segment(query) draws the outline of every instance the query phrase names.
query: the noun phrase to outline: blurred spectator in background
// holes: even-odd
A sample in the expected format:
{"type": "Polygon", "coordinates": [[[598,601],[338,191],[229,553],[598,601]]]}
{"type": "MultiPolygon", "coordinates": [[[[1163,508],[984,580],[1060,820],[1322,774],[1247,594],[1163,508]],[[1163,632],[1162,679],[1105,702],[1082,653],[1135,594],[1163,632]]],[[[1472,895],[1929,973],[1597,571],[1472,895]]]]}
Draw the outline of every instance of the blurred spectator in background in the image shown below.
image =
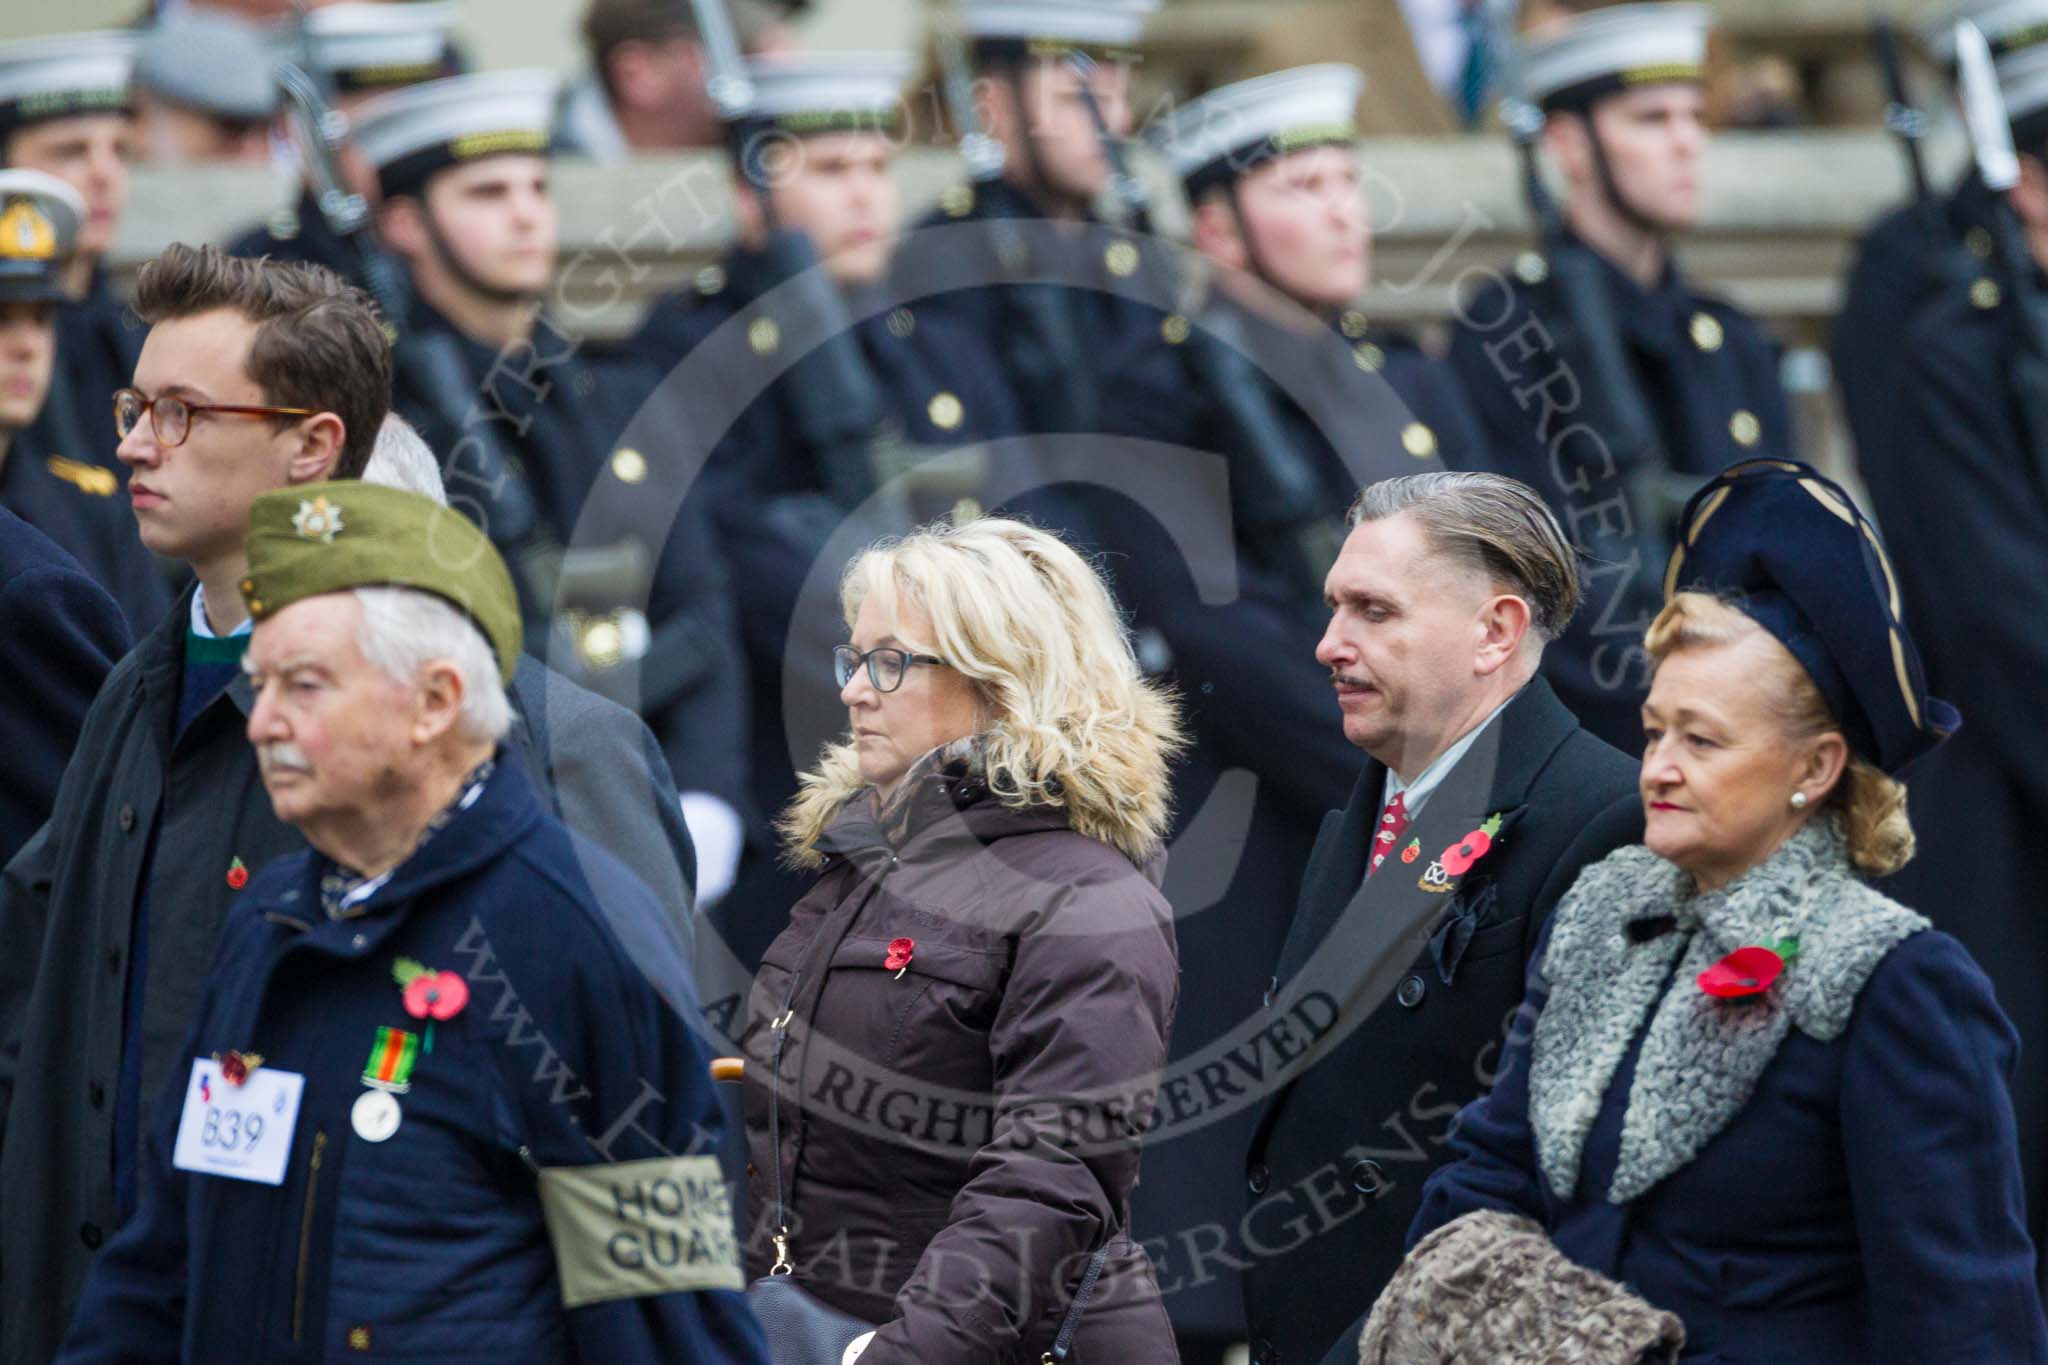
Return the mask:
{"type": "Polygon", "coordinates": [[[0,170],[0,504],[58,543],[116,599],[132,632],[148,631],[171,605],[170,583],[140,539],[136,523],[112,470],[42,444],[35,427],[51,391],[57,359],[56,313],[65,295],[61,279],[85,215],[83,201],[62,181],[36,170],[0,170]]]}
{"type": "Polygon", "coordinates": [[[112,416],[112,393],[127,384],[142,342],[142,329],[129,323],[100,263],[115,240],[128,195],[133,138],[129,93],[137,38],[133,33],[109,30],[0,43],[0,165],[44,171],[69,183],[84,202],[85,214],[64,283],[69,299],[58,312],[58,359],[52,390],[35,430],[44,447],[121,472],[114,455],[119,442],[112,416]]]}
{"type": "MultiPolygon", "coordinates": [[[[417,3],[341,3],[310,10],[303,23],[283,24],[271,29],[275,60],[297,64],[322,87],[333,107],[346,115],[380,94],[455,73],[462,67],[452,36],[462,8],[455,0],[427,0],[417,3]]],[[[267,222],[232,239],[227,249],[231,254],[322,264],[362,286],[360,254],[329,228],[309,182],[295,203],[284,207],[267,222]]],[[[345,189],[375,202],[376,178],[350,144],[341,151],[339,171],[345,189]]]]}
{"type": "Polygon", "coordinates": [[[507,549],[532,629],[530,647],[576,681],[644,714],[671,760],[696,851],[700,899],[709,903],[729,884],[738,855],[739,807],[746,786],[744,673],[723,565],[703,552],[710,530],[686,520],[631,531],[647,564],[590,582],[570,569],[596,554],[633,549],[585,520],[587,500],[621,497],[638,504],[662,486],[646,454],[618,444],[627,425],[654,387],[655,373],[631,355],[588,345],[567,334],[540,306],[557,267],[557,207],[550,191],[550,122],[558,83],[548,71],[495,71],[418,84],[363,107],[356,116],[360,148],[379,179],[378,237],[404,266],[414,299],[394,377],[393,404],[449,462],[451,501],[504,537],[514,523],[500,490],[515,479],[531,494],[533,528],[507,549]],[[504,462],[488,476],[476,467],[485,459],[504,462]]]}
{"type": "Polygon", "coordinates": [[[270,125],[280,101],[271,55],[259,28],[229,15],[201,11],[159,22],[143,40],[134,75],[134,101],[142,158],[155,163],[238,162],[261,166],[271,162],[270,125]]]}
{"type": "MultiPolygon", "coordinates": [[[[688,0],[592,0],[581,27],[589,50],[590,71],[566,91],[559,109],[555,140],[560,153],[617,163],[636,156],[721,146],[725,132],[706,90],[704,55],[688,0]]],[[[779,7],[757,0],[726,0],[743,49],[756,54],[786,50],[794,44],[779,7]]]]}

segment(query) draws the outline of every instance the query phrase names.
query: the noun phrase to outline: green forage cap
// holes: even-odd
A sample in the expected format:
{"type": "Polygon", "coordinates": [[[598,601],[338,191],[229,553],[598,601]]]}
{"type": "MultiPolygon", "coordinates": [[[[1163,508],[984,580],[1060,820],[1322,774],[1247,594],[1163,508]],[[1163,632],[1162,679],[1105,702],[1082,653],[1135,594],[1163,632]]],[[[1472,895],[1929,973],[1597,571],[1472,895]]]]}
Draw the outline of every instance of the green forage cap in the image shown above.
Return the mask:
{"type": "Polygon", "coordinates": [[[397,488],[346,480],[289,487],[258,496],[251,508],[247,575],[239,585],[252,618],[259,620],[305,598],[367,586],[408,587],[439,595],[467,614],[495,648],[504,682],[511,682],[522,646],[522,625],[516,591],[505,563],[481,530],[460,513],[426,497],[397,488]]]}

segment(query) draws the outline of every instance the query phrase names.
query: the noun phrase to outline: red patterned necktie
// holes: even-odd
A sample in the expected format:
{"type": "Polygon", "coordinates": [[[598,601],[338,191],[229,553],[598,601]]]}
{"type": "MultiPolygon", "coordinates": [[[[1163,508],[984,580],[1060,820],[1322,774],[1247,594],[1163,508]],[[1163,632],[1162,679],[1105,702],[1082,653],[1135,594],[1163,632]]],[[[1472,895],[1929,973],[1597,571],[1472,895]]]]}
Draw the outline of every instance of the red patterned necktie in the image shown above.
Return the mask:
{"type": "Polygon", "coordinates": [[[1386,807],[1372,845],[1372,855],[1367,874],[1369,878],[1396,850],[1400,840],[1409,827],[1404,791],[1396,794],[1386,807]]]}

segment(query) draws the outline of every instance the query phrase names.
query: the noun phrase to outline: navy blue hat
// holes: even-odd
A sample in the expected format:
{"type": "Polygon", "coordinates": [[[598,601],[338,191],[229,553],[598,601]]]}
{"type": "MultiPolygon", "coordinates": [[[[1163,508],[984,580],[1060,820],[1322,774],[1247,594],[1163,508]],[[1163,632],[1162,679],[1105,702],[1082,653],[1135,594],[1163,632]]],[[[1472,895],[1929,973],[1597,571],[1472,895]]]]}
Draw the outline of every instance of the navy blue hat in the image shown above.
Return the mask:
{"type": "Polygon", "coordinates": [[[1785,645],[1819,688],[1855,755],[1893,774],[1958,730],[1962,720],[1952,705],[1928,695],[1920,657],[1904,623],[1897,577],[1875,528],[1842,488],[1805,463],[1759,459],[1731,466],[1689,499],[1682,520],[1682,534],[1666,575],[1666,600],[1684,590],[1710,592],[1730,601],[1785,645]]]}

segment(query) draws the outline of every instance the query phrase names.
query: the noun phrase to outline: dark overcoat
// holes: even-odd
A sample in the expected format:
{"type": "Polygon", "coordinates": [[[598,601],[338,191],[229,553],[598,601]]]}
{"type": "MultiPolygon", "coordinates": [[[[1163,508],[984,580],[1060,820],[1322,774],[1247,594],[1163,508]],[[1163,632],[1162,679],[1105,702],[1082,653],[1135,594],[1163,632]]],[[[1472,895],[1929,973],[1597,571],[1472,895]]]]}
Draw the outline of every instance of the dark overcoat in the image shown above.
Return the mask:
{"type": "Polygon", "coordinates": [[[1325,819],[1277,973],[1271,1018],[1320,1029],[1329,1040],[1275,1069],[1242,1174],[1247,1201],[1242,1223],[1246,1308],[1255,1365],[1305,1365],[1356,1358],[1356,1343],[1370,1306],[1399,1263],[1426,1176],[1444,1160],[1451,1116],[1494,1081],[1507,1023],[1521,996],[1526,958],[1550,912],[1582,867],[1641,836],[1642,817],[1634,764],[1582,729],[1539,676],[1509,703],[1431,796],[1410,835],[1423,849],[1413,863],[1392,856],[1369,883],[1364,876],[1380,815],[1386,768],[1369,760],[1347,807],[1325,819]],[[1438,853],[1497,813],[1502,819],[1493,844],[1449,892],[1430,894],[1420,884],[1438,853]],[[1416,921],[1427,943],[1372,937],[1416,921]]]}

